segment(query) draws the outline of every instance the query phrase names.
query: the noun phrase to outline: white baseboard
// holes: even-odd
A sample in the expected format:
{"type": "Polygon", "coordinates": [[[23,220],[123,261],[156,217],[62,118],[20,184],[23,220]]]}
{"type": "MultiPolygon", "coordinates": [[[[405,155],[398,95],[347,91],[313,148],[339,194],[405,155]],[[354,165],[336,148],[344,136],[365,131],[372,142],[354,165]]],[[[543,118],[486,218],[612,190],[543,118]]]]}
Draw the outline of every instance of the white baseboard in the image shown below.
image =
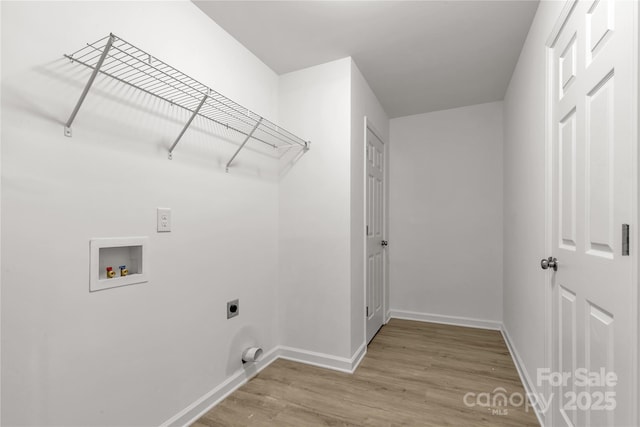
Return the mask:
{"type": "Polygon", "coordinates": [[[359,348],[358,348],[354,354],[351,359],[352,360],[351,365],[351,373],[355,372],[355,371],[363,359],[367,352],[367,343],[363,342],[359,348]]]}
{"type": "Polygon", "coordinates": [[[264,355],[260,361],[248,366],[244,369],[237,372],[221,384],[195,401],[170,419],[161,424],[161,427],[167,427],[188,426],[194,422],[237,389],[243,385],[250,379],[277,359],[279,352],[279,348],[277,347],[264,355]]]}
{"type": "Polygon", "coordinates": [[[353,373],[366,354],[367,345],[363,343],[351,358],[347,358],[282,346],[278,346],[263,356],[261,360],[243,370],[237,372],[221,384],[201,397],[161,425],[161,427],[184,427],[189,426],[249,380],[279,358],[347,373],[353,373]]]}
{"type": "MultiPolygon", "coordinates": [[[[505,326],[503,324],[500,330],[503,336],[505,342],[511,355],[523,385],[527,394],[538,396],[540,395],[537,390],[533,381],[527,371],[522,360],[513,344],[509,334],[505,326]]],[[[533,404],[534,411],[541,426],[544,427],[545,423],[545,414],[540,405],[538,400],[533,404]]]]}
{"type": "Polygon", "coordinates": [[[390,310],[390,317],[400,319],[443,324],[495,330],[501,330],[502,326],[502,322],[491,320],[486,320],[463,317],[441,315],[435,314],[396,310],[390,310]]]}
{"type": "MultiPolygon", "coordinates": [[[[278,346],[263,356],[262,360],[244,370],[239,371],[215,388],[201,397],[161,425],[161,427],[181,427],[190,425],[265,368],[279,358],[348,373],[354,372],[366,354],[367,347],[364,341],[351,358],[342,357],[283,346],[278,346]]],[[[497,330],[501,332],[515,365],[526,392],[537,395],[537,391],[518,353],[513,345],[507,330],[501,322],[451,316],[447,316],[394,310],[390,310],[388,318],[393,318],[479,328],[497,330]]],[[[534,410],[540,424],[544,427],[545,416],[536,401],[534,410]]]]}
{"type": "MultiPolygon", "coordinates": [[[[448,316],[426,313],[422,313],[397,310],[390,310],[389,315],[390,318],[419,321],[453,325],[486,329],[497,330],[501,332],[510,354],[513,360],[526,393],[538,396],[539,394],[532,379],[525,368],[522,360],[512,342],[506,328],[502,322],[469,318],[464,317],[448,316]]],[[[533,408],[540,425],[544,427],[545,414],[537,400],[533,408]]]]}
{"type": "Polygon", "coordinates": [[[323,353],[309,351],[283,346],[279,347],[280,352],[279,357],[283,359],[334,370],[349,373],[353,373],[366,353],[366,345],[363,343],[352,358],[348,358],[331,355],[323,353]]]}

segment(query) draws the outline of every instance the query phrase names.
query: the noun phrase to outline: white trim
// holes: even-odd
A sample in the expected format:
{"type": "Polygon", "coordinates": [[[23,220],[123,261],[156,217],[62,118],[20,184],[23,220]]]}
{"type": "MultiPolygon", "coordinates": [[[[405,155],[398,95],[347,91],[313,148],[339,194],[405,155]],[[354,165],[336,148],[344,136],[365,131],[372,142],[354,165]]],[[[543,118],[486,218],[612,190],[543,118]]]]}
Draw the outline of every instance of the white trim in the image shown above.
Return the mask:
{"type": "MultiPolygon", "coordinates": [[[[526,369],[523,361],[513,344],[505,325],[502,325],[500,331],[506,344],[526,393],[530,396],[540,396],[536,389],[535,384],[532,380],[526,369]]],[[[537,398],[533,405],[534,411],[541,426],[545,427],[545,417],[546,412],[539,406],[540,400],[537,398]]]]}
{"type": "MultiPolygon", "coordinates": [[[[552,175],[553,151],[552,108],[553,90],[549,80],[553,59],[553,47],[562,28],[575,4],[569,1],[565,6],[551,34],[545,47],[545,155],[544,174],[545,178],[544,219],[544,248],[545,254],[551,254],[553,249],[552,240],[552,222],[553,202],[552,175]]],[[[545,323],[544,354],[546,367],[553,369],[553,303],[552,278],[550,274],[544,274],[544,299],[545,323]]],[[[544,421],[549,425],[553,425],[553,411],[548,410],[544,421]]],[[[546,382],[544,389],[546,396],[552,392],[549,382],[546,382]]]]}
{"type": "MultiPolygon", "coordinates": [[[[371,131],[378,139],[382,143],[384,151],[383,190],[383,240],[388,238],[388,190],[389,151],[387,142],[383,139],[382,134],[375,126],[373,122],[365,115],[364,118],[364,125],[363,148],[364,152],[363,161],[363,183],[364,193],[363,204],[364,222],[366,226],[368,212],[367,199],[368,195],[366,191],[367,173],[367,131],[371,131]]],[[[383,249],[383,262],[382,307],[383,312],[382,327],[388,322],[389,316],[385,317],[385,313],[388,313],[388,291],[389,273],[388,262],[389,258],[387,253],[388,249],[383,249]]],[[[362,284],[364,295],[365,312],[366,314],[367,298],[367,233],[364,234],[363,275],[364,279],[362,284]]],[[[367,316],[365,314],[364,319],[364,340],[367,345],[367,316]]]]}
{"type": "MultiPolygon", "coordinates": [[[[633,128],[636,143],[633,148],[635,150],[634,157],[636,165],[633,172],[635,185],[634,198],[632,202],[633,210],[632,215],[636,222],[636,230],[633,236],[635,237],[631,245],[631,249],[635,254],[640,248],[640,194],[640,171],[638,170],[640,167],[640,56],[639,52],[640,46],[640,7],[637,2],[634,2],[634,20],[633,29],[634,35],[633,39],[634,47],[633,71],[636,76],[633,105],[635,109],[635,122],[633,128]]],[[[632,302],[636,305],[634,311],[636,318],[636,335],[640,329],[640,292],[638,288],[640,287],[640,261],[637,255],[633,257],[632,280],[635,285],[636,299],[632,302]]],[[[635,368],[633,375],[636,381],[635,394],[633,401],[637,402],[640,397],[640,340],[636,338],[637,342],[634,350],[635,368]]],[[[635,405],[633,414],[636,424],[640,424],[640,413],[637,405],[635,405]]]]}
{"type": "Polygon", "coordinates": [[[553,47],[555,44],[570,15],[577,4],[579,0],[566,0],[566,2],[545,44],[545,46],[549,47],[553,47]]]}
{"type": "MultiPolygon", "coordinates": [[[[238,372],[179,412],[168,420],[161,424],[161,427],[186,427],[190,425],[276,360],[283,359],[319,367],[352,374],[360,364],[367,352],[367,345],[363,342],[351,358],[342,357],[283,346],[278,346],[265,355],[261,361],[238,372]]],[[[438,315],[403,311],[391,310],[387,313],[389,318],[393,318],[461,326],[495,330],[500,331],[519,375],[521,381],[526,392],[538,396],[534,383],[529,376],[524,364],[513,343],[506,328],[501,322],[462,317],[438,315]]],[[[540,424],[544,427],[544,415],[536,401],[534,410],[540,424]]]]}
{"type": "Polygon", "coordinates": [[[477,328],[495,330],[501,330],[503,324],[499,321],[478,319],[458,316],[451,316],[428,313],[424,313],[396,310],[390,310],[389,317],[392,318],[442,324],[477,328]]]}
{"type": "Polygon", "coordinates": [[[280,348],[276,347],[265,355],[260,361],[250,365],[247,365],[245,369],[238,371],[226,380],[175,415],[160,425],[162,427],[189,426],[232,393],[246,383],[254,376],[278,359],[279,349],[280,348]]]}
{"type": "MultiPolygon", "coordinates": [[[[516,368],[526,393],[530,395],[539,396],[535,384],[530,377],[522,359],[514,346],[507,330],[502,322],[490,320],[484,320],[455,316],[449,316],[433,314],[394,310],[389,310],[389,317],[399,319],[418,321],[451,325],[494,330],[500,331],[516,368]]],[[[545,413],[541,409],[539,405],[539,401],[536,401],[534,407],[535,414],[541,426],[545,427],[545,413]]]]}
{"type": "MultiPolygon", "coordinates": [[[[362,168],[362,185],[364,197],[363,198],[363,222],[366,228],[368,218],[367,205],[368,200],[367,187],[367,132],[369,121],[366,115],[364,117],[364,129],[363,144],[360,150],[363,150],[362,168]]],[[[363,308],[364,312],[363,321],[364,325],[363,330],[363,341],[367,343],[367,271],[367,234],[366,230],[363,234],[364,243],[363,241],[362,266],[362,272],[363,276],[362,286],[364,298],[363,297],[364,306],[363,308]]]]}
{"type": "MultiPolygon", "coordinates": [[[[635,316],[635,333],[636,345],[632,347],[633,368],[632,377],[636,383],[633,391],[632,402],[637,402],[640,397],[640,341],[637,337],[640,326],[640,317],[638,313],[640,309],[640,293],[638,289],[640,277],[640,262],[637,254],[640,247],[638,240],[640,229],[639,193],[640,189],[639,179],[640,157],[640,128],[640,60],[639,56],[640,42],[640,7],[637,2],[633,2],[633,47],[632,72],[635,77],[632,84],[636,86],[632,90],[632,108],[635,110],[632,115],[634,123],[632,123],[632,137],[635,142],[632,146],[632,157],[635,161],[632,168],[633,179],[632,184],[632,217],[635,222],[635,236],[631,235],[632,271],[632,282],[635,294],[631,303],[635,306],[632,312],[635,316]]],[[[632,418],[636,424],[640,423],[640,414],[637,405],[633,405],[632,418]]]]}
{"type": "Polygon", "coordinates": [[[353,374],[367,353],[367,344],[363,342],[351,358],[347,358],[283,346],[278,346],[269,352],[257,363],[249,365],[237,372],[213,389],[202,396],[168,420],[161,424],[161,427],[186,427],[192,424],[231,394],[276,360],[282,359],[342,372],[353,374]]]}
{"type": "Polygon", "coordinates": [[[365,134],[364,139],[365,137],[365,149],[366,147],[366,133],[367,129],[371,130],[374,135],[384,144],[382,145],[387,145],[383,137],[381,132],[379,132],[372,121],[368,120],[367,116],[364,116],[365,134]]]}
{"type": "Polygon", "coordinates": [[[358,348],[354,354],[351,359],[351,373],[354,373],[364,358],[367,352],[367,343],[363,342],[359,348],[358,348]]]}
{"type": "MultiPolygon", "coordinates": [[[[553,52],[561,32],[578,3],[577,0],[566,0],[565,4],[555,23],[553,28],[547,39],[545,46],[545,161],[544,169],[545,184],[545,198],[544,225],[545,229],[544,242],[545,257],[553,254],[553,243],[552,239],[553,227],[553,213],[555,208],[553,204],[553,164],[554,160],[553,143],[554,136],[553,119],[553,67],[554,63],[553,52]]],[[[554,365],[554,337],[553,324],[554,308],[552,275],[544,274],[545,327],[544,350],[546,368],[553,370],[557,369],[554,365]]],[[[554,425],[554,411],[549,408],[544,415],[543,419],[547,425],[554,425]]],[[[549,396],[552,391],[550,383],[546,382],[544,388],[545,396],[549,396]]],[[[536,410],[536,415],[540,416],[536,410]]]]}
{"type": "Polygon", "coordinates": [[[352,374],[366,352],[366,347],[364,342],[352,358],[341,357],[328,354],[299,349],[283,346],[279,347],[279,358],[319,367],[352,374]]]}
{"type": "MultiPolygon", "coordinates": [[[[0,424],[2,419],[2,387],[1,385],[2,381],[0,381],[0,424]]],[[[2,294],[1,277],[1,273],[0,275],[0,308],[2,299],[1,294],[2,294]]],[[[1,77],[2,63],[1,54],[0,56],[0,81],[2,81],[1,77]]],[[[2,345],[1,332],[0,335],[0,355],[2,354],[2,345]]],[[[2,8],[0,5],[0,22],[2,22],[2,8]]],[[[2,98],[2,90],[0,84],[0,101],[2,98]]],[[[2,117],[2,108],[0,102],[0,117],[2,117]]],[[[2,143],[0,138],[0,153],[2,152],[2,143]]],[[[1,128],[2,128],[1,119],[0,121],[0,135],[2,135],[1,128]]],[[[2,213],[1,202],[0,205],[0,219],[2,216],[1,211],[2,213]]],[[[0,320],[0,331],[2,330],[2,323],[0,320]]],[[[1,244],[0,246],[0,260],[1,258],[1,244]]],[[[2,366],[1,359],[1,355],[0,358],[0,367],[2,366]]],[[[0,165],[2,164],[0,155],[0,165]]],[[[0,168],[0,177],[1,175],[1,165],[0,168]]],[[[0,265],[0,272],[1,272],[1,263],[0,265]]],[[[0,319],[3,317],[0,314],[0,319]]],[[[0,200],[2,199],[0,196],[0,200]]]]}

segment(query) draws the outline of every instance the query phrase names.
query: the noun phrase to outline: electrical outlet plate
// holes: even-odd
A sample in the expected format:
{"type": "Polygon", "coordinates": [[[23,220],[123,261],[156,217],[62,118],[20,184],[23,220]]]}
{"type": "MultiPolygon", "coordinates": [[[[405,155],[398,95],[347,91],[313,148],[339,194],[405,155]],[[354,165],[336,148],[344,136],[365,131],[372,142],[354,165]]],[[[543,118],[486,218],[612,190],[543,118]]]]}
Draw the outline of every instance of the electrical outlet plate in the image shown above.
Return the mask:
{"type": "Polygon", "coordinates": [[[157,208],[157,232],[171,232],[171,208],[157,208]]]}
{"type": "Polygon", "coordinates": [[[231,301],[227,302],[227,319],[229,319],[235,317],[239,315],[239,299],[236,299],[231,301]]]}

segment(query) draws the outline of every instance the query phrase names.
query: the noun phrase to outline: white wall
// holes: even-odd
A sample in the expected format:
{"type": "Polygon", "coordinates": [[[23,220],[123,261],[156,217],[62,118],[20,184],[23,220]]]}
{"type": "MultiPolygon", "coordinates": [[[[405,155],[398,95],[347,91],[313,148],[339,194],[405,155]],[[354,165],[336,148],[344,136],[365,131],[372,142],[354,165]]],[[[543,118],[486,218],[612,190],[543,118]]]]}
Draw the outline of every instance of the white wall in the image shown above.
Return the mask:
{"type": "Polygon", "coordinates": [[[277,344],[276,294],[278,273],[277,234],[278,203],[277,160],[246,150],[230,175],[222,167],[237,145],[215,139],[213,126],[197,119],[176,150],[173,161],[167,160],[167,149],[188,117],[185,113],[114,82],[98,78],[76,120],[73,138],[63,137],[63,126],[87,79],[88,71],[61,57],[112,31],[255,111],[276,120],[278,77],[189,2],[2,2],[2,425],[158,425],[241,369],[240,350],[255,340],[268,351],[277,344]],[[150,279],[148,283],[89,294],[89,238],[149,235],[150,279]],[[157,206],[173,208],[173,232],[160,235],[155,232],[157,206]],[[226,301],[240,297],[240,317],[226,321],[226,301]]]}
{"type": "Polygon", "coordinates": [[[347,58],[283,75],[280,80],[280,123],[312,141],[310,154],[299,156],[294,152],[282,158],[284,172],[280,182],[280,315],[283,345],[307,352],[316,352],[328,356],[326,363],[333,363],[331,357],[354,362],[365,341],[364,320],[364,122],[365,115],[388,141],[388,117],[353,61],[347,58]],[[292,160],[296,162],[296,168],[287,168],[292,160]]]}
{"type": "Polygon", "coordinates": [[[504,137],[505,141],[504,164],[504,324],[527,374],[533,381],[531,386],[535,387],[536,368],[545,366],[545,303],[544,299],[545,273],[539,266],[539,260],[546,256],[544,244],[545,238],[544,220],[545,152],[545,43],[565,2],[544,1],[540,4],[507,91],[504,102],[504,137]]]}
{"type": "Polygon", "coordinates": [[[279,223],[280,281],[280,302],[281,342],[284,346],[346,358],[351,357],[350,312],[350,166],[351,120],[350,103],[351,58],[347,58],[283,75],[280,79],[280,102],[279,119],[282,126],[312,141],[311,151],[299,157],[295,152],[283,158],[284,171],[280,183],[279,223]],[[295,161],[295,167],[287,168],[287,164],[295,161]]]}
{"type": "Polygon", "coordinates": [[[364,156],[366,136],[364,121],[365,116],[369,124],[375,128],[384,142],[388,159],[389,139],[389,118],[371,89],[354,62],[352,60],[351,65],[351,210],[351,352],[352,356],[365,341],[365,275],[364,271],[365,259],[365,160],[364,156]]]}
{"type": "Polygon", "coordinates": [[[267,351],[279,344],[348,360],[364,341],[362,147],[365,114],[390,143],[390,301],[392,310],[497,321],[503,319],[528,372],[543,364],[543,277],[537,266],[543,247],[544,42],[562,3],[542,2],[505,99],[504,158],[503,162],[501,102],[394,119],[389,132],[386,115],[350,58],[284,75],[281,79],[188,1],[168,2],[2,2],[2,188],[2,424],[7,425],[158,425],[241,369],[239,355],[242,347],[258,341],[267,351]],[[169,163],[165,152],[189,116],[156,100],[99,77],[75,123],[73,138],[65,138],[61,130],[89,74],[60,56],[111,32],[122,36],[246,106],[313,142],[310,154],[286,153],[279,162],[251,150],[243,151],[231,175],[222,168],[237,145],[212,137],[217,129],[197,119],[169,163]],[[147,284],[88,294],[89,238],[149,235],[151,281],[147,284]],[[155,207],[173,208],[174,232],[164,235],[155,234],[155,207]],[[230,322],[225,319],[225,302],[239,296],[242,315],[230,322]],[[504,166],[504,300],[502,304],[502,173],[504,166]]]}
{"type": "Polygon", "coordinates": [[[502,315],[502,101],[425,114],[392,119],[390,126],[391,143],[390,150],[389,239],[390,299],[392,315],[406,316],[407,312],[422,315],[449,316],[500,322],[502,315]]]}

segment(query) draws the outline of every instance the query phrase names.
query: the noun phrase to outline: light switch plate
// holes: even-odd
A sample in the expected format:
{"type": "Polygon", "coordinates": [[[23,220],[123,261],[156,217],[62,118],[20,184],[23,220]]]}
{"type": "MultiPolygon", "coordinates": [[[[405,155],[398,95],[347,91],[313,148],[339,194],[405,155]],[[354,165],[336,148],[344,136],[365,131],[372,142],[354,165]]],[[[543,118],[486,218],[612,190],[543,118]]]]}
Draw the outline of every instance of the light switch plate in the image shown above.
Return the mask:
{"type": "Polygon", "coordinates": [[[157,208],[157,232],[171,232],[171,208],[157,208]]]}

